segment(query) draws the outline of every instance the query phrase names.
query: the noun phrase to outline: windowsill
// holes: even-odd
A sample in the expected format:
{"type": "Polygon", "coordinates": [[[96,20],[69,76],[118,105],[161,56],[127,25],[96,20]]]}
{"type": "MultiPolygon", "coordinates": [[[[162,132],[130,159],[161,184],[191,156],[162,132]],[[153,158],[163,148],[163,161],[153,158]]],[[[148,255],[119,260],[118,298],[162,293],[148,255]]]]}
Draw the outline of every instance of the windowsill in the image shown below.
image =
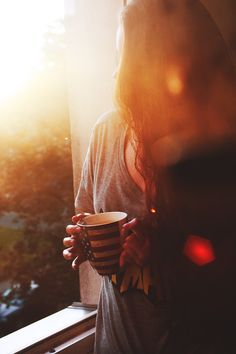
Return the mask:
{"type": "MultiPolygon", "coordinates": [[[[0,352],[6,354],[19,353],[31,353],[35,354],[42,353],[69,353],[72,347],[73,346],[86,345],[92,347],[95,329],[96,306],[92,305],[86,305],[79,303],[73,303],[72,305],[66,308],[14,332],[0,339],[0,352]]],[[[92,351],[90,347],[88,351],[84,351],[84,353],[92,351]]]]}

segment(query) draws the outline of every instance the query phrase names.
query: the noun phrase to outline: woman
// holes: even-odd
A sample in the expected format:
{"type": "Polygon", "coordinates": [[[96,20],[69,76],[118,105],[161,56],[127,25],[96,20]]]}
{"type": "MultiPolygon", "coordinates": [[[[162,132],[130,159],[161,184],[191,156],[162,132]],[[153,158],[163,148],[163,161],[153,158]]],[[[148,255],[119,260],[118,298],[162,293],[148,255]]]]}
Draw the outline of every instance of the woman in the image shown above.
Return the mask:
{"type": "MultiPolygon", "coordinates": [[[[188,299],[186,287],[181,287],[184,277],[182,271],[186,257],[181,252],[185,242],[186,230],[181,227],[185,221],[183,212],[176,213],[175,205],[176,201],[169,174],[166,167],[179,162],[185,152],[197,150],[200,135],[200,145],[205,147],[210,138],[214,143],[233,136],[234,131],[228,128],[231,124],[232,111],[228,108],[233,96],[233,83],[229,85],[225,77],[231,77],[231,65],[222,40],[214,24],[205,10],[198,1],[134,0],[123,11],[122,22],[123,43],[121,47],[121,59],[117,74],[116,96],[120,113],[114,112],[101,119],[95,127],[83,170],[82,181],[76,200],[77,212],[94,212],[114,210],[126,211],[131,219],[135,218],[146,219],[142,224],[135,219],[124,227],[133,231],[124,244],[120,261],[121,265],[121,272],[110,279],[104,277],[99,304],[96,330],[95,353],[166,353],[170,354],[199,353],[211,353],[205,335],[205,331],[195,331],[199,326],[199,319],[190,322],[179,298],[188,299]],[[153,256],[157,282],[153,285],[149,239],[154,243],[153,256]],[[218,89],[223,83],[228,96],[218,100],[218,89]],[[209,48],[209,44],[218,53],[216,62],[209,48]],[[214,108],[214,127],[211,123],[212,112],[207,109],[210,105],[214,108]],[[210,71],[207,63],[214,67],[214,72],[210,71]],[[222,106],[226,118],[222,121],[222,106]],[[204,81],[204,91],[212,94],[201,93],[204,81]]],[[[66,230],[70,236],[63,241],[68,248],[64,253],[65,259],[73,259],[77,254],[81,255],[76,266],[86,258],[75,241],[80,230],[71,224],[66,230]]],[[[193,302],[189,301],[191,311],[193,302]]]]}
{"type": "Polygon", "coordinates": [[[235,315],[235,275],[236,271],[235,256],[236,242],[234,238],[236,193],[235,186],[236,169],[235,162],[235,143],[236,131],[235,92],[236,85],[234,68],[225,44],[214,22],[199,1],[132,1],[123,14],[124,40],[123,53],[117,80],[116,95],[122,115],[135,135],[136,147],[136,166],[144,178],[147,204],[150,211],[156,211],[149,220],[157,231],[150,234],[157,281],[162,290],[162,295],[171,309],[171,322],[163,353],[234,353],[236,350],[233,344],[233,326],[235,315]]]}
{"type": "MultiPolygon", "coordinates": [[[[158,353],[164,345],[168,329],[168,310],[164,304],[155,302],[155,293],[150,266],[150,254],[149,239],[139,230],[126,238],[120,261],[120,272],[110,277],[102,277],[102,287],[98,307],[95,341],[95,353],[103,354],[130,353],[158,353]]],[[[81,183],[77,195],[75,204],[77,213],[89,212],[95,213],[118,210],[126,212],[130,220],[136,218],[142,219],[146,213],[143,178],[135,167],[135,143],[133,139],[132,132],[118,112],[109,112],[100,118],[94,128],[83,168],[81,183]]],[[[67,248],[64,252],[64,258],[73,260],[73,268],[77,269],[86,258],[81,247],[77,242],[80,230],[76,225],[68,225],[67,229],[68,237],[64,238],[64,243],[67,248]]],[[[133,220],[127,227],[135,227],[137,221],[133,220]]],[[[119,46],[122,52],[122,30],[121,33],[119,46]]],[[[80,218],[79,214],[72,219],[75,223],[80,218]]]]}

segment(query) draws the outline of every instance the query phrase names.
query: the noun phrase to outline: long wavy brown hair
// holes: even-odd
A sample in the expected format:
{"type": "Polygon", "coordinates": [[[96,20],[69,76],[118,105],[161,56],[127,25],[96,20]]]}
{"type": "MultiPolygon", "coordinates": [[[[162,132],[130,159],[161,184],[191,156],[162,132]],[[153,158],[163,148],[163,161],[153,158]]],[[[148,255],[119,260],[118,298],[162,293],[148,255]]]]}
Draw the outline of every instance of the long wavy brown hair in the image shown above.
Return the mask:
{"type": "Polygon", "coordinates": [[[226,46],[220,32],[209,14],[200,2],[195,0],[134,0],[129,2],[122,12],[121,21],[124,32],[124,40],[120,64],[117,75],[115,97],[121,116],[135,134],[137,148],[136,157],[136,166],[144,178],[146,185],[147,207],[152,208],[157,206],[157,193],[163,166],[177,162],[185,154],[192,150],[205,147],[210,141],[213,145],[235,136],[235,108],[233,104],[235,97],[235,71],[226,46]],[[153,146],[157,141],[156,148],[153,154],[153,146]]]}

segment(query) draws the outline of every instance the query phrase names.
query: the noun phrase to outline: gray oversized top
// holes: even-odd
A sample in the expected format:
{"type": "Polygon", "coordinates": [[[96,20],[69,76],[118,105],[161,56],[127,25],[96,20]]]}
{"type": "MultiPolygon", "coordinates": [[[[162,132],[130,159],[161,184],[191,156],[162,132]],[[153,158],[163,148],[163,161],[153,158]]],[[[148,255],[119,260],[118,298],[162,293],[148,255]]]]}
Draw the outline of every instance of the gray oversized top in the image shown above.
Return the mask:
{"type": "MultiPolygon", "coordinates": [[[[125,272],[110,277],[103,277],[102,286],[98,308],[95,342],[95,354],[137,354],[160,353],[168,336],[168,327],[167,310],[164,305],[153,304],[148,297],[153,288],[149,266],[142,268],[135,266],[129,266],[125,272]]],[[[81,181],[75,203],[77,211],[82,212],[99,213],[101,209],[105,211],[123,211],[127,213],[129,218],[138,217],[143,217],[146,212],[144,195],[131,178],[126,168],[124,157],[124,145],[127,128],[116,112],[110,112],[103,115],[94,127],[83,168],[81,181]]]]}

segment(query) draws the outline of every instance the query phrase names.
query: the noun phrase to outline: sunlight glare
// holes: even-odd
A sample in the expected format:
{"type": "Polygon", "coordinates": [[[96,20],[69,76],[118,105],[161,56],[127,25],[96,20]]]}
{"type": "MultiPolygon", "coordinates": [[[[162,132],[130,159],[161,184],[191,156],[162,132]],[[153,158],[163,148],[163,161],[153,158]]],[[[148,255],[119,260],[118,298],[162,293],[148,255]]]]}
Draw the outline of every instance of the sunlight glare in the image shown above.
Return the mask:
{"type": "Polygon", "coordinates": [[[57,19],[63,18],[64,6],[63,0],[4,0],[0,0],[0,43],[1,47],[0,66],[0,103],[17,93],[33,76],[40,69],[41,51],[43,44],[43,37],[48,25],[57,19]]]}

